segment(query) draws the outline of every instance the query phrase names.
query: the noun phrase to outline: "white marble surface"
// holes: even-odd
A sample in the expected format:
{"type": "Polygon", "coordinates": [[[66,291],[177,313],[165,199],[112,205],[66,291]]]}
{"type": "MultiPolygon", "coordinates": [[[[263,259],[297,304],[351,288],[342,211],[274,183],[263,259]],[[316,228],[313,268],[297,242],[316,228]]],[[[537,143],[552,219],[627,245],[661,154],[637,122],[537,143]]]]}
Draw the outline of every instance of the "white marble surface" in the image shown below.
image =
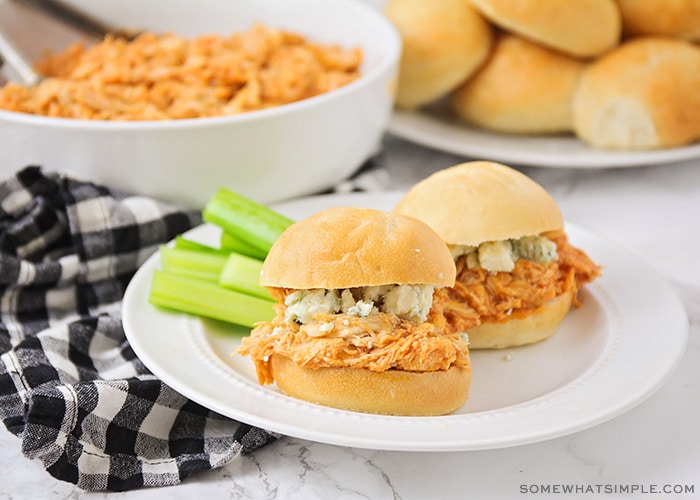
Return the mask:
{"type": "MultiPolygon", "coordinates": [[[[700,160],[680,164],[607,170],[523,169],[546,188],[558,201],[566,219],[635,252],[664,275],[684,304],[690,320],[690,335],[685,357],[661,389],[641,404],[617,418],[587,430],[537,444],[487,451],[428,453],[390,452],[340,447],[285,437],[220,469],[200,474],[173,488],[109,494],[88,493],[49,477],[40,464],[21,457],[20,441],[4,429],[0,429],[0,499],[47,498],[161,498],[268,498],[302,499],[327,498],[417,499],[432,498],[526,498],[530,497],[591,498],[700,498],[700,433],[696,432],[700,414],[700,266],[697,261],[700,250],[700,160]],[[606,494],[604,488],[662,488],[666,485],[689,487],[695,492],[686,494],[606,494]],[[577,495],[547,494],[541,489],[557,485],[579,486],[589,492],[577,495]]],[[[391,189],[403,189],[435,170],[456,164],[464,159],[446,155],[388,137],[385,144],[391,189]]]]}

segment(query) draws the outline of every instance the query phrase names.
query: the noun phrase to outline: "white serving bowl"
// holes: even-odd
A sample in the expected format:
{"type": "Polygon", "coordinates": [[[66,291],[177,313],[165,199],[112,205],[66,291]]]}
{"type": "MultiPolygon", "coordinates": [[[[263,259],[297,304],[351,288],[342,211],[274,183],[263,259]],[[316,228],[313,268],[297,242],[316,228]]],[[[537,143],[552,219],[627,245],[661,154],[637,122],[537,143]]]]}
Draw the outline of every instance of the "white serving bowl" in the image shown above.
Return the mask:
{"type": "Polygon", "coordinates": [[[47,171],[61,171],[125,191],[157,197],[189,208],[200,209],[218,188],[225,186],[263,203],[292,198],[323,190],[348,177],[366,160],[376,152],[390,117],[395,89],[401,42],[393,27],[376,9],[356,0],[166,0],[69,0],[71,4],[114,26],[169,32],[188,37],[209,33],[228,34],[248,30],[254,22],[296,32],[315,42],[340,44],[347,48],[360,46],[364,55],[361,78],[335,91],[279,107],[223,117],[144,122],[116,122],[54,118],[0,111],[0,173],[4,178],[28,164],[40,165],[47,171]]]}

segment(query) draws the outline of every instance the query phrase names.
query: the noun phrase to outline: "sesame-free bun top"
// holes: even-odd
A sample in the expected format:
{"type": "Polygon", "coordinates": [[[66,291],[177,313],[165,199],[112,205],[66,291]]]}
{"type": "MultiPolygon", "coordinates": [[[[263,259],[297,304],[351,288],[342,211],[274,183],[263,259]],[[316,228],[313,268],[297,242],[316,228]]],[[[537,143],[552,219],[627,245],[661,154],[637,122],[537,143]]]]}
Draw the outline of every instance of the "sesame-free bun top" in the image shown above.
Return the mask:
{"type": "Polygon", "coordinates": [[[549,47],[577,57],[587,58],[599,55],[613,47],[619,42],[622,27],[619,10],[615,0],[470,0],[475,7],[495,24],[511,32],[519,34],[549,47]]]}
{"type": "Polygon", "coordinates": [[[484,242],[516,238],[562,229],[564,224],[562,215],[555,201],[543,187],[519,171],[498,163],[486,161],[472,161],[438,171],[413,186],[394,208],[394,212],[418,218],[433,228],[447,244],[476,245],[484,242]]]}
{"type": "Polygon", "coordinates": [[[346,207],[334,207],[321,211],[288,227],[273,245],[263,265],[259,283],[268,287],[302,289],[324,288],[335,289],[392,284],[430,284],[438,286],[452,286],[455,281],[456,269],[450,252],[444,242],[428,225],[414,218],[373,209],[346,207]]]}

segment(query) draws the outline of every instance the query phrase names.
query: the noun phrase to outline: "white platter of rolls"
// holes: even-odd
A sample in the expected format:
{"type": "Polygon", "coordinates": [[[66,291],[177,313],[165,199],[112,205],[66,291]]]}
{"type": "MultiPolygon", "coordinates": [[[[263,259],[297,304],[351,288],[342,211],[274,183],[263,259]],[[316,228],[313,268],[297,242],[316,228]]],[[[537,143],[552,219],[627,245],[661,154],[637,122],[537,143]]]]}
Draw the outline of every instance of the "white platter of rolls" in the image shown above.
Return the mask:
{"type": "Polygon", "coordinates": [[[394,112],[389,131],[399,137],[452,153],[538,166],[577,167],[631,166],[673,162],[700,157],[700,3],[696,0],[531,0],[442,0],[436,3],[419,0],[388,0],[383,10],[402,36],[403,48],[394,112]]]}

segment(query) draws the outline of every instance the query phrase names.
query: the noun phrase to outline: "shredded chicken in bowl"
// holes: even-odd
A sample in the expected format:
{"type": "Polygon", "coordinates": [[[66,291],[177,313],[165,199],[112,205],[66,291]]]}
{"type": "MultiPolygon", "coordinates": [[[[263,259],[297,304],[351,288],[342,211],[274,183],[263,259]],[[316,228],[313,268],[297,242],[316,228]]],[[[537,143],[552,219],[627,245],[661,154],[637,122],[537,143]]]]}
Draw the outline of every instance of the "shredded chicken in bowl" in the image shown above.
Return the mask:
{"type": "Polygon", "coordinates": [[[361,49],[314,43],[297,34],[257,24],[247,31],[229,36],[209,35],[188,39],[172,34],[157,35],[147,32],[132,41],[110,36],[89,48],[80,42],[57,54],[49,54],[37,64],[37,69],[46,78],[35,86],[29,87],[9,83],[0,89],[0,109],[46,116],[98,120],[163,120],[230,115],[282,105],[315,96],[344,86],[360,77],[361,49]]]}

